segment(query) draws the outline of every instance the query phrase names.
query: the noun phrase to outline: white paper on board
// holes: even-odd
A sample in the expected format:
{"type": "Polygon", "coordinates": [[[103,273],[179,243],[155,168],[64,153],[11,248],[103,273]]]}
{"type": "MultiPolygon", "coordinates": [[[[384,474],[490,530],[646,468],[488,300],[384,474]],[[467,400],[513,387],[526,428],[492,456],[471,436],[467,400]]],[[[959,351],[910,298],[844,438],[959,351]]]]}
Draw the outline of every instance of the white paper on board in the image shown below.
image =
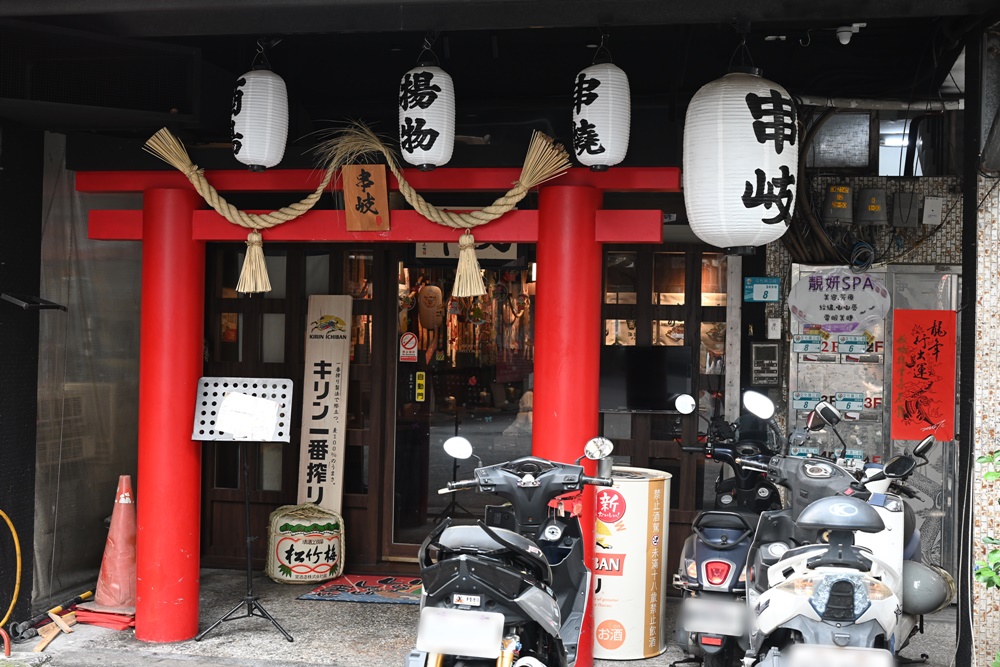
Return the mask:
{"type": "Polygon", "coordinates": [[[216,429],[237,439],[269,441],[274,433],[276,426],[278,410],[278,402],[238,392],[228,392],[222,399],[216,419],[216,429]]]}

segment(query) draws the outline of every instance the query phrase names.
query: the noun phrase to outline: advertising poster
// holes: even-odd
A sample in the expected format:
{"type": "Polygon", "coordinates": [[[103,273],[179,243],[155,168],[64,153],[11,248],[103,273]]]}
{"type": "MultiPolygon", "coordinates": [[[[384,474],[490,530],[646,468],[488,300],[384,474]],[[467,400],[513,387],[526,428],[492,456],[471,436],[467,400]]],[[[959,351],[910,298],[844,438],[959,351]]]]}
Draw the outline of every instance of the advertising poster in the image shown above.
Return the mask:
{"type": "Polygon", "coordinates": [[[309,297],[306,324],[305,358],[298,494],[298,504],[315,503],[324,508],[340,513],[342,502],[348,379],[351,342],[349,328],[352,316],[352,298],[347,295],[314,295],[309,297]]]}
{"type": "Polygon", "coordinates": [[[956,383],[956,312],[948,310],[896,310],[893,315],[892,402],[891,438],[895,440],[920,440],[932,433],[938,441],[949,441],[955,438],[956,383]]]}

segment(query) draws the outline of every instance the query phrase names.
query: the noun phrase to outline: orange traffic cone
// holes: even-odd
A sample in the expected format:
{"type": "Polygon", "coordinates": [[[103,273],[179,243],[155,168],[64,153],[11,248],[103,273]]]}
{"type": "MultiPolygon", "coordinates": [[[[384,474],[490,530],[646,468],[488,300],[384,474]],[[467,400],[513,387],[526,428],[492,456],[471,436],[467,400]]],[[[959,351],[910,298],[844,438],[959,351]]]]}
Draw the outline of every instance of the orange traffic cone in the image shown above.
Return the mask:
{"type": "Polygon", "coordinates": [[[94,600],[94,606],[102,611],[126,614],[134,613],[136,582],[136,515],[130,475],[122,475],[119,479],[114,507],[94,600]]]}

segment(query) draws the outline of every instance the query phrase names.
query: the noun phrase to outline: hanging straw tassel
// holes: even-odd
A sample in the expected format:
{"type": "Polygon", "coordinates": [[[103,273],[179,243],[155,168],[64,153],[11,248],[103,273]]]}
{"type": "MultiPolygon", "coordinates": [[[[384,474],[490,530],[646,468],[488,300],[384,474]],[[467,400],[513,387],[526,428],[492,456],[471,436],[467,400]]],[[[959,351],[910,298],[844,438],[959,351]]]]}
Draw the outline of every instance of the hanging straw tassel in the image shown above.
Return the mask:
{"type": "Polygon", "coordinates": [[[459,245],[460,249],[455,281],[452,293],[455,297],[469,297],[485,295],[486,290],[475,251],[475,239],[467,229],[460,238],[459,245]]]}
{"type": "Polygon", "coordinates": [[[262,247],[262,236],[258,230],[253,230],[248,236],[246,243],[247,251],[236,290],[240,293],[258,293],[271,291],[271,286],[268,275],[262,247]]]}

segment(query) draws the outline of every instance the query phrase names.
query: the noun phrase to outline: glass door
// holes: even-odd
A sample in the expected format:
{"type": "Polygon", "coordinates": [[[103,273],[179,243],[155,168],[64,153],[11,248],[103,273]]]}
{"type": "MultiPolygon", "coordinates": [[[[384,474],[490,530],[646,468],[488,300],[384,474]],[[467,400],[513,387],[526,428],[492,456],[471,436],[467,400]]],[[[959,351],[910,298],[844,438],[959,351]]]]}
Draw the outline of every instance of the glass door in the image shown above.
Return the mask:
{"type": "Polygon", "coordinates": [[[448,515],[456,522],[472,523],[483,516],[485,504],[496,500],[471,492],[443,495],[436,493],[450,480],[471,478],[477,460],[455,461],[443,451],[443,442],[457,434],[471,441],[475,455],[488,465],[531,453],[532,422],[534,289],[531,271],[518,268],[483,271],[487,294],[473,298],[453,298],[454,268],[420,267],[400,261],[398,273],[398,351],[395,394],[396,410],[391,512],[391,528],[385,551],[392,558],[411,559],[414,545],[419,544],[435,525],[448,515]]]}

